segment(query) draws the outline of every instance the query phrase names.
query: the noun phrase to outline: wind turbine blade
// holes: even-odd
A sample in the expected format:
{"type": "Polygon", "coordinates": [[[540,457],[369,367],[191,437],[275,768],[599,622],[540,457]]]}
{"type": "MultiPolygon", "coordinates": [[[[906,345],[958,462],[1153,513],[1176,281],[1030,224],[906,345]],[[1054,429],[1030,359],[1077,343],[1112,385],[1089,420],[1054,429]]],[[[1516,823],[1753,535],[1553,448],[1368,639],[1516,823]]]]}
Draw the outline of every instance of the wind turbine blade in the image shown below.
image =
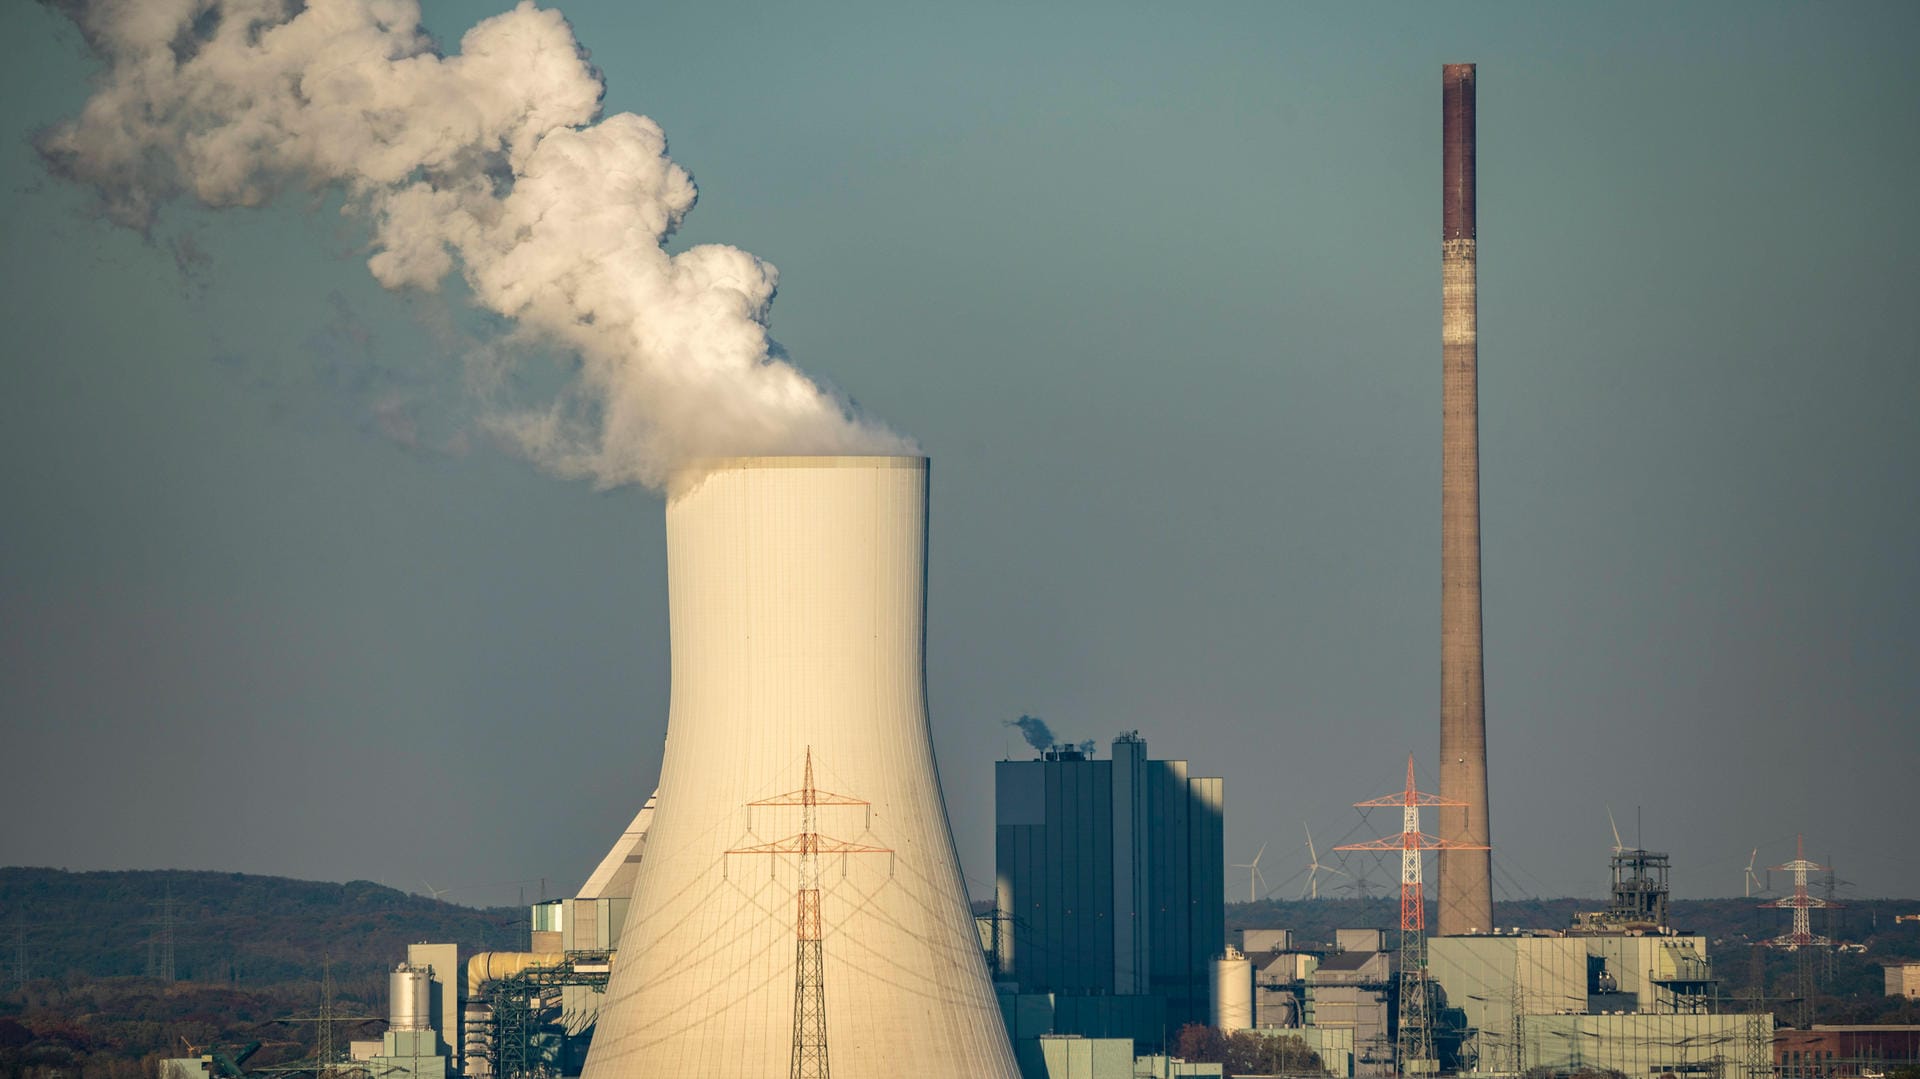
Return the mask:
{"type": "Polygon", "coordinates": [[[1607,806],[1607,813],[1614,840],[1613,852],[1617,854],[1625,849],[1621,841],[1614,818],[1611,812],[1610,806],[1607,806]]]}

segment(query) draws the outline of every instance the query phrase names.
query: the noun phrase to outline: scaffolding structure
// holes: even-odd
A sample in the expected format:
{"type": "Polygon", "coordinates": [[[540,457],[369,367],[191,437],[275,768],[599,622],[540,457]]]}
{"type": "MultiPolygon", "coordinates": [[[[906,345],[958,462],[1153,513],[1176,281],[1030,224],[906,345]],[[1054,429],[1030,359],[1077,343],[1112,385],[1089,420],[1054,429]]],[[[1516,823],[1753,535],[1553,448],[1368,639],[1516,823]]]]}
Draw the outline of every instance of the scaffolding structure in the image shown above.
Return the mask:
{"type": "Polygon", "coordinates": [[[771,842],[727,850],[726,855],[761,855],[796,858],[799,884],[796,893],[796,948],[793,1038],[790,1062],[790,1079],[830,1079],[830,1065],[827,1034],[819,857],[823,854],[894,854],[887,848],[836,839],[818,832],[818,810],[823,807],[861,807],[866,810],[868,827],[871,822],[871,805],[868,801],[815,788],[810,744],[806,749],[803,786],[797,790],[747,803],[749,814],[756,807],[801,807],[801,831],[771,842]]]}
{"type": "Polygon", "coordinates": [[[1337,846],[1336,851],[1400,852],[1401,860],[1401,935],[1396,1066],[1400,1075],[1433,1074],[1439,1070],[1433,1043],[1431,991],[1427,970],[1425,903],[1421,855],[1427,850],[1490,850],[1489,846],[1440,839],[1421,830],[1420,810],[1429,807],[1462,807],[1467,804],[1416,790],[1414,757],[1409,753],[1404,791],[1354,803],[1356,808],[1395,807],[1402,809],[1402,833],[1367,842],[1337,846]]]}
{"type": "Polygon", "coordinates": [[[1612,923],[1639,928],[1666,928],[1669,924],[1670,854],[1635,848],[1618,850],[1611,857],[1612,884],[1608,918],[1612,923]]]}
{"type": "Polygon", "coordinates": [[[487,1017],[479,1033],[485,1038],[487,1055],[495,1079],[520,1079],[541,1074],[543,1070],[533,1051],[533,1038],[541,1012],[548,1010],[551,993],[566,987],[584,987],[603,993],[610,976],[612,953],[608,951],[575,951],[565,953],[559,963],[531,967],[486,982],[482,993],[487,1005],[487,1017]]]}

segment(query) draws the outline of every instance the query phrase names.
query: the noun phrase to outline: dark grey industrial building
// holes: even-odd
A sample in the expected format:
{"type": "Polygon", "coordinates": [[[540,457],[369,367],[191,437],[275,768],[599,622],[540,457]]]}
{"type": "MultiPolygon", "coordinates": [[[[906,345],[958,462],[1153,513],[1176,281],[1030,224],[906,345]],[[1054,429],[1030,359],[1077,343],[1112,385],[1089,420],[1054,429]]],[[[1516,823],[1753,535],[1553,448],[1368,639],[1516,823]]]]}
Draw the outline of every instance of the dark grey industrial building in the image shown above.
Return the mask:
{"type": "Polygon", "coordinates": [[[1189,776],[1186,761],[1147,759],[1146,742],[1130,732],[1114,740],[1111,760],[1093,759],[1078,749],[1057,746],[1033,761],[1000,761],[996,768],[996,927],[994,946],[998,980],[1016,982],[1021,992],[1113,999],[1096,1008],[1058,1009],[1058,1015],[1085,1013],[1090,1029],[1066,1031],[1094,1036],[1128,1036],[1154,1043],[1186,1022],[1207,1021],[1209,960],[1224,949],[1223,779],[1189,776]]]}

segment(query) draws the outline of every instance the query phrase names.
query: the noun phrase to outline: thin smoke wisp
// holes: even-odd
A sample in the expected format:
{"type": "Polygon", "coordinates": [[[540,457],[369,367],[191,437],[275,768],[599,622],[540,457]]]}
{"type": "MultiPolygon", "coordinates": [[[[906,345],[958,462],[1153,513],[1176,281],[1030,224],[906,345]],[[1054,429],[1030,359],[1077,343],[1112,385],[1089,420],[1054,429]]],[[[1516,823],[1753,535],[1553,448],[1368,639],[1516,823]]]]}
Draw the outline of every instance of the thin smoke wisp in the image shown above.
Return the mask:
{"type": "Polygon", "coordinates": [[[1039,752],[1044,752],[1055,745],[1054,737],[1047,723],[1039,717],[1024,714],[1015,720],[1003,721],[1006,726],[1017,728],[1030,747],[1039,752]]]}
{"type": "Polygon", "coordinates": [[[68,0],[62,3],[105,66],[80,115],[40,136],[39,149],[51,172],[96,191],[104,214],[129,228],[150,229],[166,203],[188,197],[210,207],[261,206],[285,188],[338,189],[371,227],[369,270],[387,288],[433,290],[458,273],[479,306],[511,321],[516,342],[577,359],[571,377],[552,399],[494,416],[493,426],[509,443],[549,469],[606,487],[638,483],[661,490],[701,458],[738,455],[912,453],[912,445],[791,365],[767,334],[777,270],[744,250],[706,243],[672,255],[662,246],[694,205],[697,191],[653,120],[629,113],[600,117],[603,85],[560,12],[526,3],[474,25],[453,52],[442,52],[422,28],[415,0],[68,0]]]}

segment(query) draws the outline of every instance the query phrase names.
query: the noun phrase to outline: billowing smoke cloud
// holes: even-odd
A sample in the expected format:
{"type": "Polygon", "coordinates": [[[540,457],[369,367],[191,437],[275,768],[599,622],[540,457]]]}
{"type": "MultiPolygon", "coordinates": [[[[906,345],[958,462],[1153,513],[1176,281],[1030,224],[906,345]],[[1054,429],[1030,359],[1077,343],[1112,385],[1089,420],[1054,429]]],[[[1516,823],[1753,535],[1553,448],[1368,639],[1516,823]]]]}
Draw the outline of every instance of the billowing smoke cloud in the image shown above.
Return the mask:
{"type": "Polygon", "coordinates": [[[732,246],[702,245],[671,255],[661,246],[696,202],[689,174],[669,159],[664,134],[650,118],[624,113],[597,120],[603,86],[561,14],[526,3],[474,26],[453,54],[442,54],[422,29],[415,0],[70,0],[64,4],[105,64],[96,91],[78,118],[43,135],[39,148],[54,173],[96,189],[105,212],[121,224],[148,230],[164,203],[186,196],[212,207],[261,205],[285,187],[344,189],[348,208],[372,222],[370,270],[388,288],[434,289],[459,272],[479,305],[513,321],[518,342],[578,357],[577,370],[555,399],[494,418],[510,443],[559,473],[610,486],[639,482],[659,489],[701,457],[771,453],[876,453],[908,451],[911,445],[787,363],[766,331],[777,279],[774,267],[732,246]]]}
{"type": "Polygon", "coordinates": [[[1003,721],[1006,726],[1018,728],[1029,746],[1038,751],[1044,752],[1055,744],[1053,734],[1045,721],[1038,717],[1023,714],[1016,720],[1003,721]]]}

